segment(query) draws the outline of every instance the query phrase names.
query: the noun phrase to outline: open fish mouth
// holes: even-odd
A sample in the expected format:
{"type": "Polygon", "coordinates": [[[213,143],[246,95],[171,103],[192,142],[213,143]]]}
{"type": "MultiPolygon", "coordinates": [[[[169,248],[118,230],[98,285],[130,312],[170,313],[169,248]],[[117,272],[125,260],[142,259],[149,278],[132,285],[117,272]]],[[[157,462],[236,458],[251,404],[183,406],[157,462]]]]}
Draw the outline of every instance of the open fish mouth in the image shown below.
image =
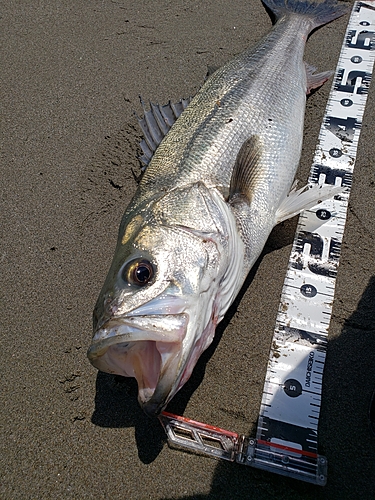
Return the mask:
{"type": "Polygon", "coordinates": [[[88,358],[93,365],[101,371],[128,377],[135,377],[138,384],[138,400],[145,412],[151,415],[156,415],[161,411],[178,389],[178,381],[181,374],[182,350],[182,345],[186,334],[188,322],[188,314],[182,313],[174,315],[134,316],[112,319],[96,332],[88,352],[88,358]]]}

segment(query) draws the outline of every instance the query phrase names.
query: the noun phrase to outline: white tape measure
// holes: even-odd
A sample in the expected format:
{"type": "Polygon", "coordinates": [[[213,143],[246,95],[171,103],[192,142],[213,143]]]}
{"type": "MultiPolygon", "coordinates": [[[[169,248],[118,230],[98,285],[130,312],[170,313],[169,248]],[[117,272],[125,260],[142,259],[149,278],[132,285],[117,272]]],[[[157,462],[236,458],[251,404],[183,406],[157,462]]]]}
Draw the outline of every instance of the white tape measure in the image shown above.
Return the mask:
{"type": "Polygon", "coordinates": [[[375,0],[355,2],[350,18],[323,121],[309,179],[310,183],[323,183],[345,185],[347,192],[323,203],[300,215],[280,302],[262,397],[256,439],[249,438],[224,430],[163,412],[160,417],[170,443],[204,453],[321,485],[327,482],[327,459],[318,454],[318,425],[321,403],[322,379],[326,353],[327,339],[333,303],[337,272],[358,143],[375,57],[375,0]]]}

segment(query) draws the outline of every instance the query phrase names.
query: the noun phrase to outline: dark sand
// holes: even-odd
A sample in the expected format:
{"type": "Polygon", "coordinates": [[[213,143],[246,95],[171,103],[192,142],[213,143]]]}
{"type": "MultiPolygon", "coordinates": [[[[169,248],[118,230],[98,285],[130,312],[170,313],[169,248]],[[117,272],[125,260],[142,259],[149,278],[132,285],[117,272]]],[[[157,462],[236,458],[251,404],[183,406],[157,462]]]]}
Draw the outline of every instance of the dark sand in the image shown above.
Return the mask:
{"type": "MultiPolygon", "coordinates": [[[[2,436],[0,495],[3,499],[44,498],[149,499],[238,498],[261,499],[373,499],[375,480],[375,440],[370,434],[367,418],[370,395],[375,386],[375,360],[374,157],[375,86],[371,87],[356,166],[337,288],[325,376],[320,429],[320,452],[329,459],[328,485],[322,488],[233,464],[169,449],[159,421],[147,419],[137,404],[134,380],[121,381],[96,371],[85,356],[90,343],[92,310],[112,257],[120,218],[136,187],[130,168],[138,172],[137,152],[140,136],[133,110],[141,112],[137,94],[161,103],[196,93],[203,80],[208,66],[219,66],[270,30],[270,20],[259,0],[157,1],[42,1],[3,2],[2,27],[3,56],[1,65],[3,130],[1,200],[2,229],[1,244],[2,403],[0,409],[2,436]]],[[[190,382],[176,397],[168,409],[189,417],[249,435],[254,433],[278,302],[295,227],[295,219],[278,227],[271,237],[251,283],[218,330],[218,339],[200,361],[190,382]]],[[[348,18],[343,18],[314,33],[307,46],[306,60],[323,70],[335,68],[348,18]]],[[[306,180],[329,91],[329,84],[308,99],[304,148],[299,179],[306,180]]]]}

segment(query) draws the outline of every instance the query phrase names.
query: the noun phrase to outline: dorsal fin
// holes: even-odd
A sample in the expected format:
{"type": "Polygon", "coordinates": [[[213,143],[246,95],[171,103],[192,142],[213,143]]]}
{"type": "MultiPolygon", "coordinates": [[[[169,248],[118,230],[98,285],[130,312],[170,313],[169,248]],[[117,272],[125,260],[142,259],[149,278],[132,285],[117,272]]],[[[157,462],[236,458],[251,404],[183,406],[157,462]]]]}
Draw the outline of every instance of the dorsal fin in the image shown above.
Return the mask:
{"type": "Polygon", "coordinates": [[[315,73],[316,67],[304,62],[306,71],[307,81],[307,85],[306,94],[309,95],[313,89],[316,89],[323,85],[334,73],[333,71],[327,71],[319,73],[315,73]]]}
{"type": "Polygon", "coordinates": [[[150,109],[146,110],[145,104],[140,96],[140,101],[143,109],[144,115],[142,118],[137,117],[140,126],[144,135],[144,138],[140,144],[143,154],[140,159],[144,166],[142,169],[144,171],[151,160],[153,154],[174,123],[188,105],[192,98],[182,99],[176,103],[169,102],[168,104],[164,105],[155,104],[150,102],[150,109]]]}
{"type": "Polygon", "coordinates": [[[220,67],[221,66],[207,66],[207,72],[205,77],[205,81],[207,81],[210,76],[217,71],[220,67]]]}

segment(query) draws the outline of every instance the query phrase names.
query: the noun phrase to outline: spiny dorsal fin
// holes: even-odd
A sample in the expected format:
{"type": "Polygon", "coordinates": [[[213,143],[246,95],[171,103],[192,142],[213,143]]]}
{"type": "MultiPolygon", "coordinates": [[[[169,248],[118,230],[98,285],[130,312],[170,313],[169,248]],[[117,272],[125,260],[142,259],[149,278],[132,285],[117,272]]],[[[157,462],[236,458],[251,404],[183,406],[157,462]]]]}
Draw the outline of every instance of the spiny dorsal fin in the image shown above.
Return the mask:
{"type": "Polygon", "coordinates": [[[251,194],[255,184],[259,178],[260,172],[258,166],[262,151],[261,141],[259,135],[253,135],[244,142],[237,156],[236,162],[233,170],[230,187],[229,198],[236,196],[244,196],[249,203],[252,197],[251,194]]]}
{"type": "Polygon", "coordinates": [[[207,72],[205,77],[205,81],[207,81],[209,77],[217,71],[220,67],[221,66],[207,66],[207,72]]]}
{"type": "Polygon", "coordinates": [[[150,102],[150,110],[146,110],[145,104],[140,96],[140,100],[144,113],[143,118],[137,117],[140,126],[144,135],[144,138],[140,144],[143,154],[140,159],[144,166],[143,170],[145,170],[157,148],[172,126],[188,105],[192,98],[182,99],[176,103],[169,102],[168,104],[164,105],[155,104],[150,102]]]}

